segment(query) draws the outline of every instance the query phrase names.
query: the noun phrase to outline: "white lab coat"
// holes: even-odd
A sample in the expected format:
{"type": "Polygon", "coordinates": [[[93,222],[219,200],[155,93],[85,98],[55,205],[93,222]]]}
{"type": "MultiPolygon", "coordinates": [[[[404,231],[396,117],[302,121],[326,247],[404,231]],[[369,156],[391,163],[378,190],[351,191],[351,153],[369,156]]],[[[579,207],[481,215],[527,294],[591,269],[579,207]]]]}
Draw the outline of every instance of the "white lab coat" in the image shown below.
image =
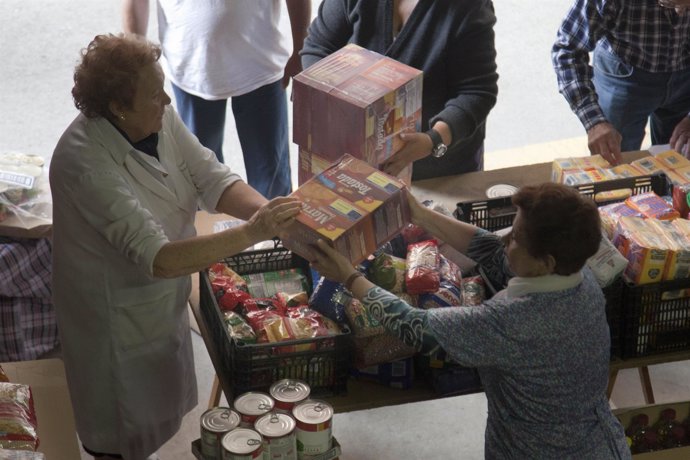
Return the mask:
{"type": "Polygon", "coordinates": [[[197,392],[186,303],[190,292],[190,276],[158,280],[151,275],[155,254],[165,243],[195,235],[194,218],[198,205],[212,211],[226,187],[239,179],[188,131],[172,108],[167,107],[158,144],[159,161],[138,151],[105,119],[88,119],[80,114],[62,135],[51,160],[50,179],[53,203],[53,299],[56,309],[65,365],[79,436],[88,449],[110,453],[120,453],[128,460],[139,460],[152,453],[177,432],[183,415],[197,405],[197,392]]]}

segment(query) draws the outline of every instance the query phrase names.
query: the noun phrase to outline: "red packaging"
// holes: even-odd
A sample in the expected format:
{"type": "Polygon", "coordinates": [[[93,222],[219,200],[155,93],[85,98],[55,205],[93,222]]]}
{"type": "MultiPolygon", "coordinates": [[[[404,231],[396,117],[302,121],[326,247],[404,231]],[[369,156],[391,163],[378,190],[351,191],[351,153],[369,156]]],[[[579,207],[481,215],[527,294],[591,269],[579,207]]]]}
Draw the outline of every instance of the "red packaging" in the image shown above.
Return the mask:
{"type": "Polygon", "coordinates": [[[414,243],[409,245],[407,254],[406,291],[412,295],[434,292],[438,290],[440,285],[440,254],[438,248],[438,244],[436,240],[427,240],[422,242],[414,243]]]}
{"type": "Polygon", "coordinates": [[[672,200],[673,208],[680,213],[681,218],[687,218],[690,211],[690,206],[688,205],[687,196],[690,191],[690,183],[683,184],[677,185],[673,187],[672,200]]]}

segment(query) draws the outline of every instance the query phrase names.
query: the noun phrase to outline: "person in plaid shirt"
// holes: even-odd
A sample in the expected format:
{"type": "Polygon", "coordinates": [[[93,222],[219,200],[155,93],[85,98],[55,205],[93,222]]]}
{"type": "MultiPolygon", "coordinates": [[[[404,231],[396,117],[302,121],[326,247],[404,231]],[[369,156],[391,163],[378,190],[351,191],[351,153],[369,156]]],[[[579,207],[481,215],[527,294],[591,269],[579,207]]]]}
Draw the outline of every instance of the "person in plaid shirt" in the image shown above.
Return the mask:
{"type": "Polygon", "coordinates": [[[557,75],[559,90],[565,97],[587,131],[589,151],[593,154],[599,154],[615,165],[621,161],[621,151],[639,150],[644,137],[646,124],[650,120],[652,144],[671,144],[672,148],[688,156],[690,150],[690,0],[575,0],[559,29],[552,50],[552,62],[557,75]],[[592,64],[589,63],[589,52],[593,52],[592,64]]]}

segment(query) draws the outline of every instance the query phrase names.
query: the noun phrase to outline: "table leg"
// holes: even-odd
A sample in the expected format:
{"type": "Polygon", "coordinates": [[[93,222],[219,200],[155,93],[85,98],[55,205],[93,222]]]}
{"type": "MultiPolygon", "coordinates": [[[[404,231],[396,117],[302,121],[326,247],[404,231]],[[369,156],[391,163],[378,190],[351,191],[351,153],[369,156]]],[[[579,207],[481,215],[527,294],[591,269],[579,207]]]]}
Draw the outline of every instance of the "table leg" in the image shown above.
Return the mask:
{"type": "Polygon", "coordinates": [[[646,404],[654,404],[655,402],[652,386],[649,373],[647,366],[639,366],[638,370],[640,377],[642,389],[646,404]]]}
{"type": "Polygon", "coordinates": [[[617,368],[616,370],[610,370],[607,391],[607,398],[610,399],[616,380],[618,372],[617,368]]]}
{"type": "Polygon", "coordinates": [[[214,377],[208,408],[216,407],[219,405],[222,389],[217,373],[214,377]]]}

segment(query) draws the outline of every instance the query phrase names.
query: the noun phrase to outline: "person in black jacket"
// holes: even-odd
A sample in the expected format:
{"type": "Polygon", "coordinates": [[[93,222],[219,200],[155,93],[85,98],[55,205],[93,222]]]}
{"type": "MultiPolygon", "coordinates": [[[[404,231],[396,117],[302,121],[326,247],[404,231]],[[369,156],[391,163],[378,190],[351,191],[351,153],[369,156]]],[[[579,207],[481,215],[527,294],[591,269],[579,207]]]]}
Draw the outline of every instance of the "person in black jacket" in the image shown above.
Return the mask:
{"type": "Polygon", "coordinates": [[[404,147],[381,166],[384,171],[396,175],[409,164],[414,162],[412,179],[416,180],[482,170],[486,119],[496,100],[497,88],[496,56],[493,27],[496,20],[492,1],[486,0],[323,0],[317,16],[311,25],[301,53],[303,69],[350,43],[353,43],[424,71],[422,114],[422,128],[426,133],[402,133],[404,147]]]}

